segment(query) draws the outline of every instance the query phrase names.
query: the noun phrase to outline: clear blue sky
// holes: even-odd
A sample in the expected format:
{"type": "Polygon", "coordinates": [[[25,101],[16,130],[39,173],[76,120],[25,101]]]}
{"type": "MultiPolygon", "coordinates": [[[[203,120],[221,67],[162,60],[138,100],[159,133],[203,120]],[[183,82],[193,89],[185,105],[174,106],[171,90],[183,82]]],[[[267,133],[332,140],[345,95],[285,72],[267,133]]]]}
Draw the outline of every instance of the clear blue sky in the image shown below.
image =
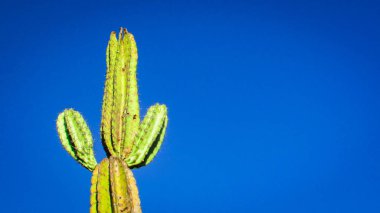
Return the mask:
{"type": "Polygon", "coordinates": [[[73,107],[84,115],[95,137],[95,150],[98,161],[105,157],[99,138],[100,113],[105,73],[105,51],[110,32],[124,26],[135,35],[139,50],[138,75],[142,113],[155,102],[166,103],[169,109],[169,126],[164,145],[155,160],[148,166],[134,171],[139,187],[144,213],[243,212],[268,213],[289,212],[293,213],[380,212],[380,3],[373,1],[223,1],[219,0],[179,1],[22,1],[2,0],[0,4],[0,103],[1,122],[0,127],[0,196],[1,212],[88,212],[91,174],[74,161],[61,147],[55,129],[55,118],[64,108],[73,107]]]}

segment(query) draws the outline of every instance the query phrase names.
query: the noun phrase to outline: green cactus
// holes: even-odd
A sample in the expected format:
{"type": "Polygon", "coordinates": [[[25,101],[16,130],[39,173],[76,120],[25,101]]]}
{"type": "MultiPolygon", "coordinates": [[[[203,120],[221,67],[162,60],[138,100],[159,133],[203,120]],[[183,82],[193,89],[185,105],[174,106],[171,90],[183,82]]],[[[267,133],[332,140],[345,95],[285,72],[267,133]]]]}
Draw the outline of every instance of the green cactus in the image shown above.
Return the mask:
{"type": "Polygon", "coordinates": [[[57,129],[62,145],[71,156],[84,167],[93,172],[91,182],[90,213],[142,213],[136,183],[131,169],[140,167],[149,164],[158,152],[163,141],[168,120],[166,105],[156,104],[150,107],[142,122],[140,122],[140,113],[136,75],[137,61],[137,48],[133,35],[121,27],[118,39],[115,32],[111,34],[106,53],[107,70],[102,109],[101,132],[101,138],[107,157],[98,165],[94,156],[92,135],[82,115],[73,109],[65,109],[57,118],[57,129]]]}

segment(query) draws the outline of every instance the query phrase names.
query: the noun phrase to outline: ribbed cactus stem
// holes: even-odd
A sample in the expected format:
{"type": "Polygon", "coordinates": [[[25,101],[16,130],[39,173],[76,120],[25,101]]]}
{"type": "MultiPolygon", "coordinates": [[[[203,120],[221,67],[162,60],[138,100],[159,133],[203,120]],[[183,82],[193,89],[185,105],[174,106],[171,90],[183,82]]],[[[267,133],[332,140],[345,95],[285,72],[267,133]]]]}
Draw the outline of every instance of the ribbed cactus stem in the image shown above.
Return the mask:
{"type": "Polygon", "coordinates": [[[107,49],[107,71],[103,102],[102,125],[101,129],[102,135],[105,141],[107,152],[116,156],[125,156],[129,154],[133,144],[133,138],[137,131],[140,120],[137,81],[136,77],[137,59],[138,58],[136,44],[133,35],[128,33],[126,29],[121,29],[117,39],[115,31],[111,33],[110,40],[107,49]]]}
{"type": "Polygon", "coordinates": [[[93,150],[93,141],[91,133],[85,121],[78,111],[71,109],[65,109],[57,118],[57,129],[62,145],[71,156],[82,165],[93,172],[91,182],[90,213],[141,213],[140,201],[137,186],[131,168],[137,168],[149,164],[153,159],[160,148],[163,141],[168,121],[166,105],[156,104],[150,107],[142,122],[140,124],[140,113],[136,73],[138,56],[134,36],[122,27],[117,38],[115,31],[111,33],[106,52],[106,61],[107,67],[102,109],[101,130],[102,143],[108,156],[97,165],[93,150]]]}
{"type": "Polygon", "coordinates": [[[100,163],[94,171],[92,179],[91,194],[91,203],[90,212],[93,213],[109,212],[122,213],[141,213],[140,202],[136,182],[131,171],[121,159],[117,157],[110,157],[110,159],[106,158],[100,163]]]}

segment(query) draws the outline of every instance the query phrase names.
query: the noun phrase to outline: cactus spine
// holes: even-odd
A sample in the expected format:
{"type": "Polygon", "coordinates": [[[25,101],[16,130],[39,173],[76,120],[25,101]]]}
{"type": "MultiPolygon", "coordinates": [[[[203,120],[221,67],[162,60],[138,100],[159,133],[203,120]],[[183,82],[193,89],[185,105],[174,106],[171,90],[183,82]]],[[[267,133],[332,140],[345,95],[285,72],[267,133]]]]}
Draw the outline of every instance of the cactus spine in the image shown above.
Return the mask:
{"type": "Polygon", "coordinates": [[[93,150],[93,141],[91,133],[82,115],[73,109],[65,109],[57,118],[57,130],[62,144],[66,151],[79,163],[84,167],[93,172],[91,182],[90,213],[142,213],[140,203],[137,186],[131,170],[149,164],[154,158],[161,146],[165,133],[168,120],[166,105],[156,104],[150,107],[141,123],[136,74],[137,62],[137,48],[133,35],[122,28],[117,38],[115,31],[111,33],[106,52],[106,60],[107,68],[102,109],[101,132],[102,143],[108,156],[97,165],[93,150]]]}

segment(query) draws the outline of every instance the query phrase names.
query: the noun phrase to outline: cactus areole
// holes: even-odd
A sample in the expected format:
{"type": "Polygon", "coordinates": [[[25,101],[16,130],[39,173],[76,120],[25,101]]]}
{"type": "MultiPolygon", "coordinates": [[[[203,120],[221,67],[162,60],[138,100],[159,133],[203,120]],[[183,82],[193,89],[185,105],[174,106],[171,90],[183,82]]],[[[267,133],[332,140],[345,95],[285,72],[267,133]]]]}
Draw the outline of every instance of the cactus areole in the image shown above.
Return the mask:
{"type": "Polygon", "coordinates": [[[107,157],[98,164],[94,156],[92,135],[82,115],[73,109],[66,109],[59,115],[56,123],[60,141],[67,152],[79,163],[84,167],[93,172],[91,182],[90,213],[141,213],[140,201],[135,179],[131,170],[149,164],[156,155],[162,144],[168,120],[166,105],[156,104],[149,108],[143,120],[140,122],[140,112],[136,74],[137,62],[137,48],[133,35],[121,27],[118,37],[115,32],[111,33],[106,52],[106,59],[107,69],[102,109],[101,128],[101,138],[107,157]]]}

